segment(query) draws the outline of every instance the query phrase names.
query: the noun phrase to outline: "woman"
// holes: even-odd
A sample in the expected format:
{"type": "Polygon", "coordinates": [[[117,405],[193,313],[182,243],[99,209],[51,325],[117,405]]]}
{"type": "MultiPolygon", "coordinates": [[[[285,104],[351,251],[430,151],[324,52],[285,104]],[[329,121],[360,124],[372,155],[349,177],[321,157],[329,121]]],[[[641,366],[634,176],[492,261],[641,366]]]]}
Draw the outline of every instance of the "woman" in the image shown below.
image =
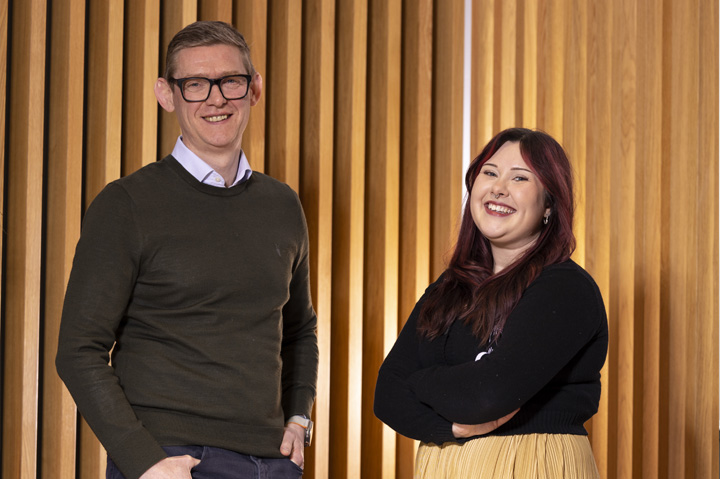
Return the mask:
{"type": "Polygon", "coordinates": [[[574,206],[571,168],[563,148],[546,133],[518,128],[505,130],[492,139],[467,170],[466,183],[469,193],[455,250],[447,270],[425,291],[380,369],[375,394],[375,415],[401,434],[421,441],[416,461],[416,478],[599,478],[584,424],[597,411],[600,394],[600,370],[604,363],[608,347],[607,319],[599,289],[589,274],[569,258],[575,247],[572,224],[574,206]]]}

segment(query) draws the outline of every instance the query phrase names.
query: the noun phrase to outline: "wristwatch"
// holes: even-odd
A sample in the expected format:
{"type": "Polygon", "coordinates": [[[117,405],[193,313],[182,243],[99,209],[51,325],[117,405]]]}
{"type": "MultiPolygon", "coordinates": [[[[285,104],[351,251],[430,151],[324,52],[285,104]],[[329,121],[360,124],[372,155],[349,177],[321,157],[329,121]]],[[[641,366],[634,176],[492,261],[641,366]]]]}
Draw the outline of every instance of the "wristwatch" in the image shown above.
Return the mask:
{"type": "Polygon", "coordinates": [[[307,447],[311,445],[312,436],[313,430],[313,421],[304,415],[294,415],[288,419],[287,424],[293,423],[298,425],[304,429],[305,431],[304,446],[307,447]]]}

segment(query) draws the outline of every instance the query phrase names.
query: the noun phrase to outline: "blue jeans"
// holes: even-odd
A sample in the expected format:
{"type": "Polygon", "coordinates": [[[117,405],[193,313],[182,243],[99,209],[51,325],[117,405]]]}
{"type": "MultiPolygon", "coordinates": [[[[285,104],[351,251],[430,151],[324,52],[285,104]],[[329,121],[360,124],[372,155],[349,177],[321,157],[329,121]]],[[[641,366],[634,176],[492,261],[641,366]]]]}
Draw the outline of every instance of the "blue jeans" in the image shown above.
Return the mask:
{"type": "MultiPolygon", "coordinates": [[[[300,479],[303,473],[302,469],[288,458],[262,458],[246,455],[215,447],[193,446],[163,446],[164,451],[170,456],[188,455],[201,460],[200,464],[191,470],[193,479],[300,479]]],[[[123,475],[117,468],[112,460],[108,456],[106,475],[106,479],[124,479],[123,475]]]]}

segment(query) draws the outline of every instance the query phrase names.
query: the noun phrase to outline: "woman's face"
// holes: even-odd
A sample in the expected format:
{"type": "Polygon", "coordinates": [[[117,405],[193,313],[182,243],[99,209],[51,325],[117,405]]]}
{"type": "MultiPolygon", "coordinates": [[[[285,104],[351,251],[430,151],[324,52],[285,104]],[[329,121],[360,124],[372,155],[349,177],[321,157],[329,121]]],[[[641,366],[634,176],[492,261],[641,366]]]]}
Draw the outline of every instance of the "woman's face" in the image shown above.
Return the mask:
{"type": "Polygon", "coordinates": [[[474,222],[479,230],[491,243],[493,255],[497,260],[498,253],[502,253],[507,258],[515,258],[533,244],[539,236],[542,225],[543,217],[550,214],[550,209],[545,204],[545,190],[539,179],[532,171],[521,156],[519,142],[506,142],[498,150],[482,167],[473,185],[470,198],[471,204],[471,212],[474,222]]]}

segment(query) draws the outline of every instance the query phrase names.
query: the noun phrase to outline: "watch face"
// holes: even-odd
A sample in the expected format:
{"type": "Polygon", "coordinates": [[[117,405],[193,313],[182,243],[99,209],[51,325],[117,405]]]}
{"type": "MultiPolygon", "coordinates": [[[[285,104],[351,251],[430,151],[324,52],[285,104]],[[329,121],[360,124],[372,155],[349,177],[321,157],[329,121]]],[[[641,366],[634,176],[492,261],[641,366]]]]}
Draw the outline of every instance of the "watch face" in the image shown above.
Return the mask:
{"type": "Polygon", "coordinates": [[[310,446],[312,438],[313,427],[313,423],[312,421],[308,419],[308,424],[305,431],[305,446],[310,446]]]}

